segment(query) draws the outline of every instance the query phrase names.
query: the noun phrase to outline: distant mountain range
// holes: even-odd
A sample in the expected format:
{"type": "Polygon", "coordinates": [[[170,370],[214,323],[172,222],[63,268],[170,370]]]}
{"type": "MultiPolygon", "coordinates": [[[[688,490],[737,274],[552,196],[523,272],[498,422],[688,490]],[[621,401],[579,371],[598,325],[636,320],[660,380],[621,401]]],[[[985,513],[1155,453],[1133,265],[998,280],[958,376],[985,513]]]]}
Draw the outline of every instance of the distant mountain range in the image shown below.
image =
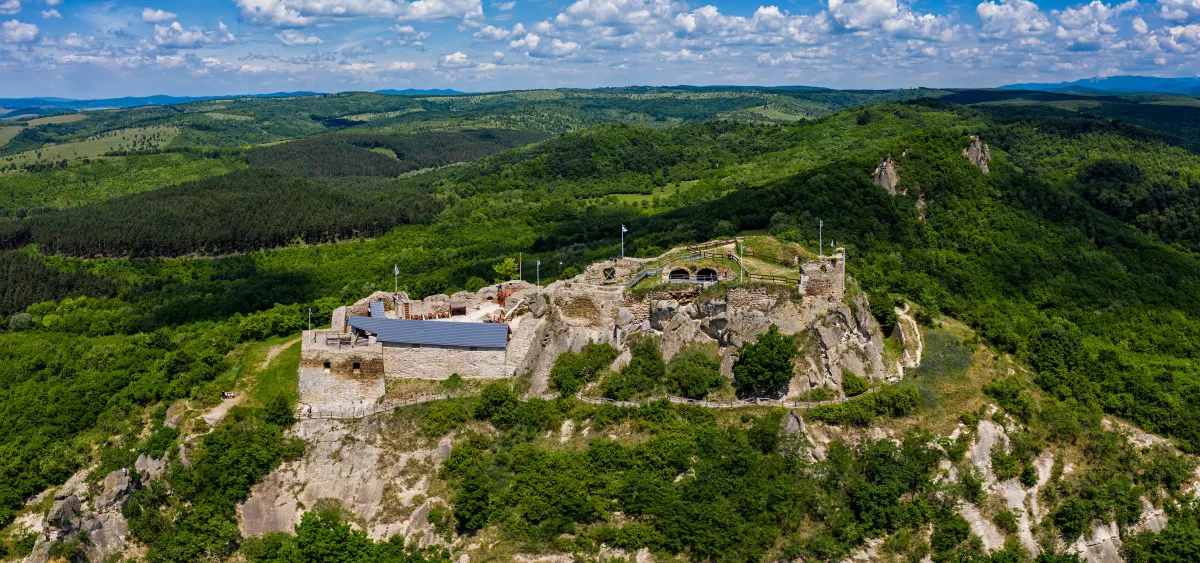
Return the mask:
{"type": "MultiPolygon", "coordinates": [[[[160,95],[141,97],[129,97],[85,100],[50,97],[20,98],[0,98],[0,108],[20,108],[20,113],[50,113],[56,110],[80,110],[110,108],[127,108],[157,105],[168,105],[210,100],[251,97],[256,98],[305,96],[322,94],[321,92],[299,91],[297,92],[280,92],[264,94],[217,96],[201,96],[197,97],[160,95]]],[[[391,95],[450,95],[463,93],[455,90],[441,89],[407,89],[401,90],[387,89],[375,93],[391,95]]],[[[19,112],[8,112],[14,114],[19,112]]]]}
{"type": "Polygon", "coordinates": [[[1178,94],[1200,97],[1200,77],[1186,77],[1166,78],[1146,76],[1112,76],[1102,78],[1098,77],[1054,84],[1050,83],[1026,83],[1001,86],[1001,89],[1046,91],[1053,92],[1095,94],[1161,93],[1178,94]]]}

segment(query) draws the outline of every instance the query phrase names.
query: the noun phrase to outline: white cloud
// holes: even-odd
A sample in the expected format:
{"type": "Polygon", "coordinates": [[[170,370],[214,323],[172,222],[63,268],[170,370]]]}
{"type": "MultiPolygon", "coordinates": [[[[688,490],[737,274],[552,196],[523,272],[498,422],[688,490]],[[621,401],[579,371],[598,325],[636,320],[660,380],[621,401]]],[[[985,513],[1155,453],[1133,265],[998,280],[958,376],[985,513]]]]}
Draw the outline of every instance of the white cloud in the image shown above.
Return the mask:
{"type": "Polygon", "coordinates": [[[162,47],[183,49],[194,48],[204,45],[222,44],[235,42],[236,38],[223,23],[219,23],[218,31],[210,31],[197,28],[186,29],[177,21],[168,26],[156,25],[153,37],[155,44],[162,47]]]}
{"type": "Polygon", "coordinates": [[[704,58],[702,54],[694,53],[687,49],[680,49],[679,51],[671,53],[664,53],[668,61],[673,62],[691,62],[700,61],[704,58]]]}
{"type": "Polygon", "coordinates": [[[1135,17],[1132,21],[1132,26],[1135,31],[1139,34],[1146,34],[1148,31],[1148,25],[1145,20],[1140,17],[1135,17]]]}
{"type": "Polygon", "coordinates": [[[62,19],[62,15],[58,10],[54,9],[50,9],[48,10],[44,10],[40,12],[41,17],[45,19],[62,19]]]}
{"type": "Polygon", "coordinates": [[[912,12],[906,5],[902,5],[896,0],[828,0],[828,11],[838,25],[849,31],[865,31],[880,29],[889,34],[911,36],[942,40],[950,40],[952,35],[949,23],[945,18],[932,14],[921,14],[912,12]]]}
{"type": "Polygon", "coordinates": [[[45,4],[52,7],[60,5],[62,2],[62,0],[45,0],[45,4]]]}
{"type": "Polygon", "coordinates": [[[275,34],[276,39],[286,46],[311,46],[325,43],[321,38],[316,35],[305,35],[293,29],[286,29],[275,34]]]}
{"type": "Polygon", "coordinates": [[[1158,0],[1158,4],[1160,8],[1160,16],[1166,19],[1176,21],[1185,21],[1191,19],[1200,19],[1200,0],[1158,0]]]}
{"type": "Polygon", "coordinates": [[[403,0],[235,0],[243,19],[256,23],[280,27],[304,27],[324,21],[360,18],[392,18],[417,21],[441,19],[461,18],[465,19],[483,17],[481,0],[417,0],[410,2],[403,0]]]}
{"type": "Polygon", "coordinates": [[[95,48],[96,44],[95,37],[82,35],[72,32],[58,41],[58,45],[64,48],[78,51],[89,50],[95,48]]]}
{"type": "Polygon", "coordinates": [[[1106,47],[1116,47],[1112,41],[1119,29],[1108,21],[1109,20],[1137,6],[1137,0],[1133,0],[1114,6],[1105,4],[1099,0],[1093,0],[1091,3],[1055,12],[1060,24],[1055,30],[1055,37],[1066,43],[1069,50],[1078,51],[1096,51],[1106,47]]]}
{"type": "Polygon", "coordinates": [[[15,19],[0,24],[0,42],[13,44],[30,43],[36,40],[39,34],[39,28],[36,24],[23,23],[15,19]]]}
{"type": "Polygon", "coordinates": [[[982,30],[985,35],[998,38],[1005,38],[1035,35],[1043,33],[1050,29],[1051,25],[1049,20],[1036,4],[1028,0],[1002,0],[998,3],[989,1],[979,3],[976,8],[976,12],[982,23],[982,30]]]}
{"type": "Polygon", "coordinates": [[[444,19],[455,19],[460,18],[464,19],[481,18],[483,14],[481,0],[417,0],[410,3],[402,1],[398,3],[401,7],[398,19],[409,21],[422,21],[444,19]]]}
{"type": "Polygon", "coordinates": [[[508,1],[506,2],[496,2],[492,3],[492,7],[496,10],[501,12],[514,10],[516,3],[515,1],[508,1]]]}
{"type": "Polygon", "coordinates": [[[415,70],[417,66],[416,62],[404,61],[397,61],[389,64],[387,68],[390,71],[400,71],[407,72],[415,70]]]}
{"type": "Polygon", "coordinates": [[[1193,54],[1200,50],[1200,24],[1190,24],[1185,26],[1179,26],[1171,27],[1166,35],[1159,38],[1158,43],[1165,49],[1178,54],[1193,54]]]}
{"type": "Polygon", "coordinates": [[[18,13],[21,11],[21,5],[19,0],[0,0],[0,14],[5,15],[10,15],[18,13]]]}
{"type": "Polygon", "coordinates": [[[395,44],[402,46],[421,46],[431,35],[427,32],[417,32],[414,27],[410,25],[401,25],[397,24],[391,28],[397,35],[395,44]]]}
{"type": "Polygon", "coordinates": [[[509,43],[510,48],[518,50],[525,49],[530,50],[535,49],[540,41],[540,35],[533,33],[528,33],[523,37],[509,43]]]}
{"type": "Polygon", "coordinates": [[[173,20],[178,16],[174,13],[165,11],[160,9],[156,9],[147,7],[143,9],[141,18],[143,22],[152,23],[162,23],[173,20]]]}
{"type": "Polygon", "coordinates": [[[482,41],[504,41],[511,37],[514,33],[509,30],[504,28],[491,25],[484,25],[472,36],[475,40],[482,41]]]}
{"type": "Polygon", "coordinates": [[[446,55],[440,61],[440,66],[448,68],[458,68],[465,67],[470,65],[470,61],[468,56],[460,51],[446,55]]]}
{"type": "Polygon", "coordinates": [[[852,0],[848,2],[844,0],[828,0],[828,10],[837,22],[848,30],[862,30],[871,28],[886,20],[897,17],[900,13],[899,5],[896,0],[852,0]]]}

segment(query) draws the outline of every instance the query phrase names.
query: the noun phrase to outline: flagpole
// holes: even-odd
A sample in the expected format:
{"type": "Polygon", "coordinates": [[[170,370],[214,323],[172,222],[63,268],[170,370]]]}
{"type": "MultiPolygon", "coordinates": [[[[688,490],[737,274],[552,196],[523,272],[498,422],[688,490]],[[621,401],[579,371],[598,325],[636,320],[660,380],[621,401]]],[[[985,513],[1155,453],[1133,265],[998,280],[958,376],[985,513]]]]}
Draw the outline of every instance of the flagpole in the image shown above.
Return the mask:
{"type": "Polygon", "coordinates": [[[519,254],[519,278],[522,282],[523,280],[523,252],[519,254]]]}
{"type": "Polygon", "coordinates": [[[819,253],[819,257],[823,257],[823,220],[819,220],[819,237],[818,241],[819,253]]]}
{"type": "Polygon", "coordinates": [[[394,293],[398,293],[398,265],[394,265],[394,293]]]}
{"type": "Polygon", "coordinates": [[[538,290],[538,294],[540,295],[540,289],[541,291],[540,282],[540,259],[538,259],[536,263],[536,282],[538,290]]]}

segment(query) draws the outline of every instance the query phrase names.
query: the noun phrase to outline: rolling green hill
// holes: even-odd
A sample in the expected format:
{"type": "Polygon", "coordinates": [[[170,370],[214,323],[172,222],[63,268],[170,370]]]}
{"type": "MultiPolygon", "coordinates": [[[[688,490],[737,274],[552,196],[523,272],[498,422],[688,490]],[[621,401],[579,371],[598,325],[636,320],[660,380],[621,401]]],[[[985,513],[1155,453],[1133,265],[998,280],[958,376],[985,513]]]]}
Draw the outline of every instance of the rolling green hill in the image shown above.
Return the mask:
{"type": "MultiPolygon", "coordinates": [[[[91,464],[114,466],[128,451],[104,440],[147,448],[142,419],[177,398],[210,399],[239,346],[297,332],[310,305],[322,316],[338,304],[392,287],[392,265],[400,267],[401,288],[416,296],[450,292],[493,279],[497,262],[518,253],[572,270],[617,254],[624,224],[628,254],[650,257],[677,245],[757,231],[813,248],[818,224],[848,252],[847,269],[875,303],[911,303],[947,362],[925,366],[900,394],[860,400],[850,409],[919,397],[896,418],[937,412],[971,426],[984,415],[1019,421],[1009,468],[1017,479],[1042,449],[1071,449],[1075,473],[1058,472],[1043,499],[1050,510],[1037,529],[1051,539],[1112,521],[1131,527],[1145,497],[1172,506],[1171,533],[1129,536],[1128,552],[1149,561],[1167,556],[1197,522],[1182,492],[1200,449],[1200,131],[1186,99],[988,91],[870,92],[742,88],[628,88],[405,97],[355,93],[276,100],[237,99],[90,114],[85,119],[26,128],[5,145],[5,155],[130,127],[177,126],[176,153],[131,155],[0,175],[0,204],[4,205],[0,341],[0,407],[11,423],[0,427],[0,522],[9,522],[26,499],[91,464]],[[967,356],[1026,371],[988,372],[970,400],[998,404],[996,416],[965,407],[938,375],[967,356]],[[1108,415],[1169,438],[1178,452],[1132,453],[1101,426],[1108,415]],[[898,169],[899,196],[872,183],[877,163],[890,153],[898,169]],[[985,174],[962,154],[974,134],[990,145],[992,159],[985,174]]],[[[973,491],[936,480],[938,460],[961,461],[963,444],[914,423],[897,445],[887,439],[839,446],[818,468],[789,466],[773,442],[781,413],[761,411],[719,418],[680,406],[591,410],[567,400],[522,406],[516,423],[495,422],[495,435],[461,440],[439,480],[455,503],[479,509],[460,529],[535,552],[648,547],[664,557],[745,561],[787,557],[839,561],[874,537],[900,560],[936,552],[935,561],[1020,561],[1019,549],[983,555],[950,508],[973,491]],[[622,445],[598,439],[581,452],[555,450],[536,438],[571,416],[646,431],[645,445],[622,445]],[[681,482],[697,466],[703,477],[681,482]]],[[[232,456],[178,477],[187,504],[172,505],[160,490],[141,493],[134,532],[158,560],[229,557],[239,547],[232,507],[284,453],[280,427],[248,414],[205,438],[232,456]],[[240,431],[264,454],[242,465],[228,439],[240,431]],[[234,484],[219,490],[196,475],[224,475],[234,484]]],[[[810,416],[836,421],[840,415],[827,408],[810,416]]]]}

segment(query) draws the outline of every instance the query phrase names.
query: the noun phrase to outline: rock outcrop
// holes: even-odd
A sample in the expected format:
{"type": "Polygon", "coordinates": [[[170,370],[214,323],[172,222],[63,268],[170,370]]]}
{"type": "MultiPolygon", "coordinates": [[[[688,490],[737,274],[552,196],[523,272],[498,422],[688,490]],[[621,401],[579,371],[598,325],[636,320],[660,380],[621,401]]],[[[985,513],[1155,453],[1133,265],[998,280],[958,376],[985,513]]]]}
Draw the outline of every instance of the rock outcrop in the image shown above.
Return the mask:
{"type": "Polygon", "coordinates": [[[987,144],[982,143],[978,136],[972,135],[970,138],[970,145],[963,149],[963,155],[967,158],[984,173],[988,173],[988,162],[990,159],[990,152],[987,144]]]}
{"type": "MultiPolygon", "coordinates": [[[[352,513],[370,537],[379,540],[399,534],[410,537],[428,528],[427,513],[435,499],[427,499],[431,477],[437,467],[450,455],[451,441],[447,436],[431,448],[421,443],[425,440],[408,433],[402,424],[385,417],[372,417],[355,421],[301,420],[288,432],[307,441],[309,451],[303,459],[283,464],[252,488],[250,496],[238,509],[241,532],[245,536],[257,536],[268,532],[291,531],[306,510],[310,510],[319,502],[333,502],[352,513]]],[[[435,539],[435,533],[422,535],[425,544],[435,539]]]]}
{"type": "Polygon", "coordinates": [[[886,190],[890,194],[895,195],[902,192],[897,189],[899,182],[897,167],[890,153],[885,158],[880,161],[874,173],[874,183],[878,186],[886,190]]]}
{"type": "Polygon", "coordinates": [[[24,561],[31,563],[42,563],[48,561],[51,547],[57,543],[83,539],[81,546],[83,559],[89,561],[101,561],[125,549],[129,531],[122,510],[138,484],[126,470],[115,470],[106,475],[94,493],[90,508],[82,499],[93,493],[82,479],[82,473],[73,478],[57,494],[50,510],[41,526],[41,533],[37,539],[32,552],[24,561]]]}

